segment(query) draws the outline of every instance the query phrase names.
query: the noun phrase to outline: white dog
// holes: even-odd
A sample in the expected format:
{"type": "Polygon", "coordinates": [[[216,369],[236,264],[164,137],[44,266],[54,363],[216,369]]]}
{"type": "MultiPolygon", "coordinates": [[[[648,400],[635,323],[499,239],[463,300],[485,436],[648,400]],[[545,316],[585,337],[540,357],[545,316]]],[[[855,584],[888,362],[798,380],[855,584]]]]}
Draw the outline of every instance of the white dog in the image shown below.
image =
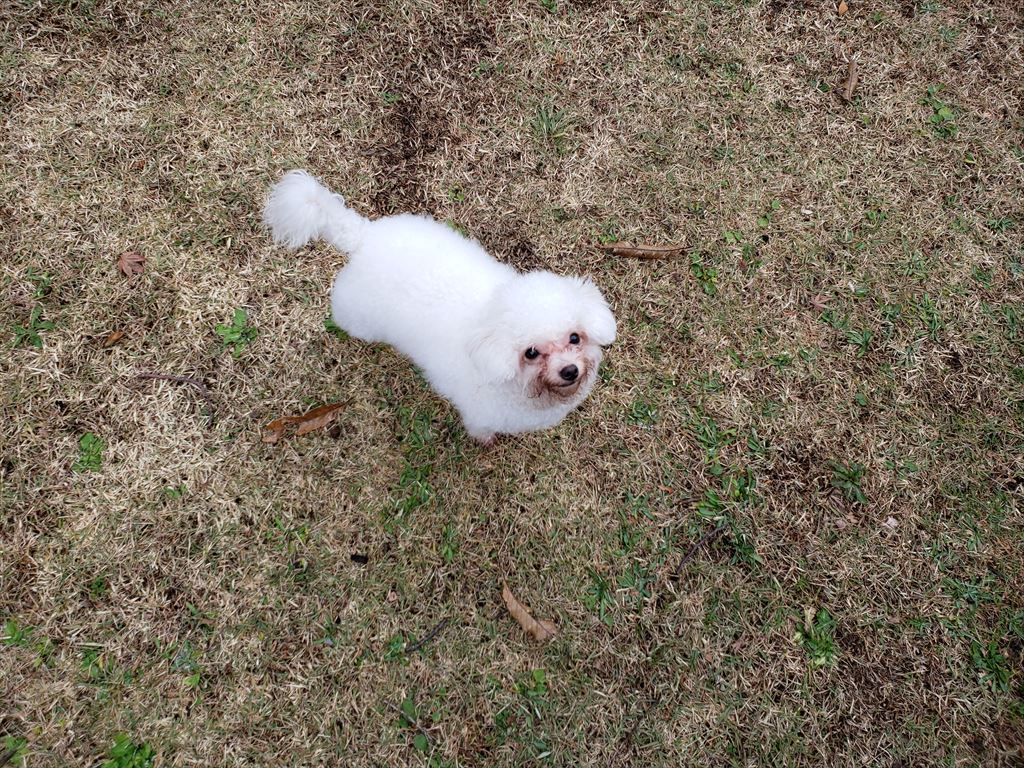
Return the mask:
{"type": "Polygon", "coordinates": [[[304,171],[291,171],[271,190],[263,214],[276,242],[295,248],[320,237],[349,255],[348,264],[337,273],[332,292],[332,316],[337,325],[362,341],[388,343],[420,367],[433,388],[457,407],[469,435],[487,445],[498,434],[538,430],[554,426],[582,402],[594,385],[603,349],[615,339],[616,321],[597,287],[585,278],[560,276],[544,271],[523,274],[493,259],[479,244],[426,216],[402,214],[369,221],[346,206],[342,197],[333,193],[304,171]]]}

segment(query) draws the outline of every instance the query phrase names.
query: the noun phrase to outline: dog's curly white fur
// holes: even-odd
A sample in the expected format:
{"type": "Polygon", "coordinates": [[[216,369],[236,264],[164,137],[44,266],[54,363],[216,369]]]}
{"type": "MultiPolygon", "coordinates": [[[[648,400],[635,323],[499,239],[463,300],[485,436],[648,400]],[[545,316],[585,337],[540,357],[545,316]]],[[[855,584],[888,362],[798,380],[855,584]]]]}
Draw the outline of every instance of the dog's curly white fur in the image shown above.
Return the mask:
{"type": "Polygon", "coordinates": [[[522,273],[495,260],[477,243],[428,217],[406,214],[368,220],[347,207],[342,197],[333,193],[304,171],[290,171],[271,191],[263,214],[276,242],[295,248],[320,237],[349,255],[348,263],[337,273],[332,292],[332,316],[337,325],[353,336],[369,342],[387,342],[419,366],[434,389],[456,406],[471,437],[488,444],[497,433],[516,433],[553,427],[582,402],[594,386],[603,348],[615,339],[616,321],[597,287],[589,279],[556,275],[545,271],[522,273]]]}

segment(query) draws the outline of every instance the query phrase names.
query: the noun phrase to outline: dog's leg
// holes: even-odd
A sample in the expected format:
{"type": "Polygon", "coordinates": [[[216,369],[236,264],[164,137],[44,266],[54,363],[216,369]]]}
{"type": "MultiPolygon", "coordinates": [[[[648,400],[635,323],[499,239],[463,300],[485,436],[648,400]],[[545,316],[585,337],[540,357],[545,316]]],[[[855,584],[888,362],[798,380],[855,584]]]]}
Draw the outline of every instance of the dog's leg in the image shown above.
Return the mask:
{"type": "Polygon", "coordinates": [[[467,433],[484,448],[493,446],[496,440],[496,433],[490,430],[471,427],[466,425],[467,433]]]}

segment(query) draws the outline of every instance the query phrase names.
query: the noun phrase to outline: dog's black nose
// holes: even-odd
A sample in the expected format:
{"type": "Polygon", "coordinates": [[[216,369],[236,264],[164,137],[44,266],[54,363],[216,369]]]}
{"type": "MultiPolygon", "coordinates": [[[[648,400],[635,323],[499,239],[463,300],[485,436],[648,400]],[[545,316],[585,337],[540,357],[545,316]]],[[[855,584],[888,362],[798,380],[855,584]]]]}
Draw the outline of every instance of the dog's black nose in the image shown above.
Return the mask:
{"type": "Polygon", "coordinates": [[[578,376],[579,372],[576,365],[568,365],[560,370],[560,377],[567,382],[574,382],[578,376]]]}

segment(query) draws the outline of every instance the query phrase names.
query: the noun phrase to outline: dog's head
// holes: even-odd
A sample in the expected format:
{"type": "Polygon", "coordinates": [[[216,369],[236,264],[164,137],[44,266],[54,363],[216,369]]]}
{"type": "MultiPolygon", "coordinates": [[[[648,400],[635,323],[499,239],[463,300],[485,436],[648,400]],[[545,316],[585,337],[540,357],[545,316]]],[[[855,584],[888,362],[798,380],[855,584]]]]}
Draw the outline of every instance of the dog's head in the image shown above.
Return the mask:
{"type": "Polygon", "coordinates": [[[602,347],[614,341],[616,330],[615,320],[599,290],[588,278],[558,276],[549,272],[533,272],[519,276],[497,289],[472,335],[469,353],[485,380],[496,383],[517,381],[527,395],[547,402],[554,401],[563,402],[586,394],[593,385],[602,356],[602,347]]]}

